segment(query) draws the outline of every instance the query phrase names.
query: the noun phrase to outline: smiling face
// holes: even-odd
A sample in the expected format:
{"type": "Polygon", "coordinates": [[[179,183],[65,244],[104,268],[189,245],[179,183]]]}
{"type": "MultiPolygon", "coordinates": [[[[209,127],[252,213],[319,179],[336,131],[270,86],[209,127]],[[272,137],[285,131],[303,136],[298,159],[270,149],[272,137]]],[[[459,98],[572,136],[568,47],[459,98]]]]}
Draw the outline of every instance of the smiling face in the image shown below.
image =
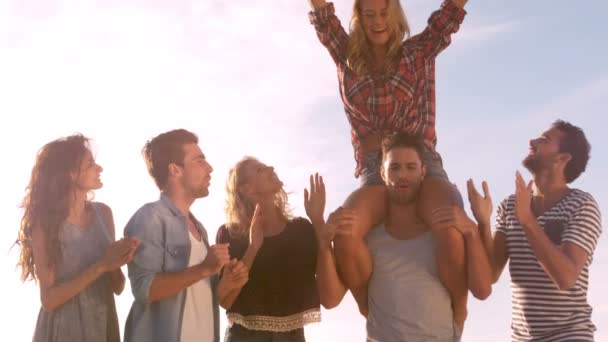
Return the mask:
{"type": "Polygon", "coordinates": [[[100,179],[100,175],[103,170],[103,168],[97,164],[90,150],[87,149],[82,157],[78,171],[73,174],[74,186],[79,190],[86,192],[99,189],[103,186],[103,184],[100,179]]]}
{"type": "Polygon", "coordinates": [[[416,149],[409,147],[395,147],[386,153],[382,167],[381,172],[382,177],[385,182],[391,202],[395,204],[404,205],[414,203],[417,199],[419,190],[425,174],[425,168],[416,149]]]}
{"type": "Polygon", "coordinates": [[[244,182],[243,183],[243,190],[248,198],[256,202],[263,198],[274,198],[274,196],[282,190],[283,182],[280,180],[275,172],[273,167],[252,159],[244,166],[243,173],[244,182]]]}
{"type": "Polygon", "coordinates": [[[534,175],[544,171],[550,171],[556,167],[564,167],[568,160],[560,151],[560,143],[564,133],[556,128],[552,128],[540,134],[540,137],[530,140],[529,145],[529,152],[523,161],[523,165],[534,175]]]}
{"type": "Polygon", "coordinates": [[[392,33],[390,27],[388,17],[389,12],[387,0],[360,0],[359,5],[359,9],[362,27],[369,42],[374,45],[379,46],[385,46],[388,42],[392,33]]]}

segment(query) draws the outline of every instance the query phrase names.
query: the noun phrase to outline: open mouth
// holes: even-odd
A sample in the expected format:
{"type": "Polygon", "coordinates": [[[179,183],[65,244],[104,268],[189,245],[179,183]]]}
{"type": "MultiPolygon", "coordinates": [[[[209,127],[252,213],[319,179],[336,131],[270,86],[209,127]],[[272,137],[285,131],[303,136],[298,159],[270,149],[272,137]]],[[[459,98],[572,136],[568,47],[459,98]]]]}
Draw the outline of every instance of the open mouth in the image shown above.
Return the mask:
{"type": "Polygon", "coordinates": [[[374,29],[373,28],[372,33],[377,34],[382,34],[386,32],[388,30],[385,28],[381,29],[374,29]]]}
{"type": "Polygon", "coordinates": [[[407,184],[398,184],[397,187],[399,190],[407,190],[409,189],[409,185],[407,184]]]}

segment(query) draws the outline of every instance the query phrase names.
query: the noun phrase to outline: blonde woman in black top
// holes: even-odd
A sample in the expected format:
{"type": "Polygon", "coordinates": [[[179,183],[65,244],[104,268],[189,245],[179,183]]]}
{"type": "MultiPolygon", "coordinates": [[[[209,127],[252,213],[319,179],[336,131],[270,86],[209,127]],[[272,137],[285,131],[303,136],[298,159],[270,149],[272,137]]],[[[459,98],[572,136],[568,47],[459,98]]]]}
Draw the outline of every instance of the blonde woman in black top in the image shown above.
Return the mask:
{"type": "Polygon", "coordinates": [[[331,215],[327,223],[323,217],[325,202],[325,189],[322,177],[311,175],[310,190],[305,190],[305,207],[309,220],[291,215],[288,208],[288,199],[282,183],[271,166],[267,166],[254,158],[245,157],[230,171],[227,186],[226,214],[227,222],[218,230],[217,243],[230,243],[230,255],[234,260],[223,270],[222,281],[231,284],[218,294],[220,303],[226,310],[230,326],[226,333],[225,342],[253,341],[258,342],[269,341],[305,341],[303,326],[320,321],[320,303],[327,309],[338,305],[346,291],[339,279],[335,266],[332,247],[332,240],[336,234],[348,234],[350,225],[354,219],[353,214],[345,210],[340,210],[331,215]]]}

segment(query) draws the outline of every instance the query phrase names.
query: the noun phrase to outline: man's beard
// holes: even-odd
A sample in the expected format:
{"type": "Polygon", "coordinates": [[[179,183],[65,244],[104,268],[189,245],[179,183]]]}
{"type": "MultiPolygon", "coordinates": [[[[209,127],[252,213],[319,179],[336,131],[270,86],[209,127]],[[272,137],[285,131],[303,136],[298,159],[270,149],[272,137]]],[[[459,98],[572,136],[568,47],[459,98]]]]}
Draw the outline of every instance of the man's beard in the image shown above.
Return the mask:
{"type": "Polygon", "coordinates": [[[400,192],[395,188],[388,188],[388,192],[390,201],[395,204],[400,205],[409,205],[414,203],[417,201],[419,190],[419,185],[417,187],[408,192],[404,193],[400,192]]]}
{"type": "Polygon", "coordinates": [[[182,183],[183,186],[187,193],[192,197],[196,199],[205,197],[209,195],[209,191],[208,187],[204,187],[203,185],[195,186],[188,184],[186,179],[184,179],[182,183]]]}
{"type": "Polygon", "coordinates": [[[545,157],[543,158],[535,156],[528,156],[522,161],[522,165],[532,174],[535,175],[539,174],[543,171],[546,171],[550,169],[552,164],[552,157],[545,157]]]}

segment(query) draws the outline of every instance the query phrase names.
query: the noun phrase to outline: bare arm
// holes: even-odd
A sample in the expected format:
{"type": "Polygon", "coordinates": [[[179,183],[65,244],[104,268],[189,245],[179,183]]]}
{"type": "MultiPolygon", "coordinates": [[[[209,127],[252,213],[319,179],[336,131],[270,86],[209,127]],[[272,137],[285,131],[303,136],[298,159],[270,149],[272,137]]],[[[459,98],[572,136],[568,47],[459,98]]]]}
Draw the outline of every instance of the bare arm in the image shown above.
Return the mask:
{"type": "Polygon", "coordinates": [[[327,4],[328,3],[324,0],[309,0],[310,5],[313,10],[317,10],[322,8],[326,6],[327,4]]]}
{"type": "Polygon", "coordinates": [[[489,222],[480,225],[481,238],[483,242],[492,270],[492,283],[496,283],[500,277],[508,260],[508,257],[506,247],[505,235],[501,232],[495,232],[493,238],[492,236],[489,222]]]}
{"type": "Polygon", "coordinates": [[[564,243],[561,247],[555,244],[549,239],[535,219],[522,225],[526,236],[531,247],[539,262],[549,277],[550,277],[560,290],[567,290],[575,286],[577,280],[588,259],[589,255],[581,248],[572,243],[568,242],[564,243]]]}
{"type": "Polygon", "coordinates": [[[218,285],[218,296],[220,305],[226,309],[230,308],[238,297],[243,287],[246,283],[248,279],[248,273],[252,266],[260,247],[250,245],[240,263],[242,263],[243,267],[246,271],[246,276],[241,274],[241,271],[235,271],[230,268],[224,268],[224,270],[218,285]]]}
{"type": "Polygon", "coordinates": [[[490,296],[492,290],[491,286],[493,283],[493,273],[488,256],[482,242],[477,229],[472,231],[472,233],[464,235],[465,239],[467,260],[467,278],[468,286],[470,290],[476,298],[483,300],[490,296]]]}
{"type": "MultiPolygon", "coordinates": [[[[125,277],[121,269],[119,268],[110,272],[110,284],[112,292],[117,295],[121,294],[124,289],[125,283],[125,277]]],[[[110,207],[102,203],[99,203],[101,210],[102,216],[104,220],[105,225],[111,238],[115,241],[115,226],[113,218],[113,214],[110,207]]],[[[134,253],[135,249],[131,252],[134,253]]],[[[134,247],[137,248],[137,246],[134,247]]]]}
{"type": "Polygon", "coordinates": [[[447,207],[437,209],[433,214],[433,226],[440,227],[444,229],[454,229],[449,227],[455,227],[463,236],[465,241],[466,259],[466,271],[468,288],[475,297],[482,300],[487,298],[491,294],[492,276],[492,271],[486,250],[483,245],[479,230],[475,222],[468,218],[463,209],[459,207],[447,207]]]}
{"type": "Polygon", "coordinates": [[[264,240],[264,232],[261,224],[263,220],[260,206],[256,205],[249,228],[249,244],[240,262],[234,259],[223,269],[218,287],[218,294],[220,305],[226,309],[230,308],[238,297],[242,289],[248,281],[248,275],[254,263],[256,256],[263,244],[264,240]]]}
{"type": "MultiPolygon", "coordinates": [[[[339,305],[346,293],[347,289],[341,280],[338,274],[333,249],[330,242],[329,244],[319,245],[317,256],[316,277],[316,281],[319,292],[321,304],[327,309],[333,308],[339,305]]],[[[318,222],[315,226],[319,224],[318,222]]]]}
{"type": "Polygon", "coordinates": [[[245,253],[242,259],[243,262],[250,270],[251,268],[259,250],[262,246],[254,245],[250,244],[245,253]]]}
{"type": "Polygon", "coordinates": [[[241,288],[236,289],[231,287],[230,285],[226,285],[224,281],[222,283],[223,277],[218,285],[218,299],[220,306],[226,310],[230,309],[238,297],[240,293],[241,288]]]}
{"type": "Polygon", "coordinates": [[[148,296],[148,301],[153,302],[173,296],[200,280],[211,276],[216,273],[229,261],[228,248],[228,244],[218,244],[210,247],[207,255],[204,261],[197,265],[190,267],[178,272],[165,272],[157,273],[152,281],[148,296]]]}
{"type": "Polygon", "coordinates": [[[304,189],[304,204],[307,214],[313,225],[317,241],[317,252],[316,281],[319,293],[321,303],[327,310],[336,307],[341,301],[346,293],[347,289],[340,279],[337,271],[335,258],[332,246],[333,240],[337,233],[345,235],[350,234],[354,220],[354,214],[344,210],[335,212],[330,215],[327,223],[323,220],[326,197],[325,185],[323,181],[323,177],[317,173],[310,176],[310,190],[304,189]]]}
{"type": "Polygon", "coordinates": [[[531,247],[539,262],[547,274],[552,279],[559,289],[564,290],[571,289],[575,284],[589,257],[589,253],[582,248],[570,242],[566,242],[561,246],[557,245],[551,241],[539,224],[531,210],[532,192],[533,181],[530,181],[527,186],[521,175],[518,171],[516,174],[516,188],[515,205],[516,217],[521,225],[531,247]]]}
{"type": "Polygon", "coordinates": [[[243,262],[234,259],[224,267],[218,286],[218,297],[220,305],[226,310],[230,309],[248,280],[248,274],[249,270],[243,262]]]}
{"type": "Polygon", "coordinates": [[[105,254],[101,259],[70,279],[59,283],[56,282],[55,271],[49,268],[48,263],[49,258],[45,246],[47,237],[41,227],[34,227],[32,234],[32,240],[33,252],[36,263],[36,274],[39,280],[41,301],[43,308],[47,311],[53,311],[64,304],[69,300],[77,295],[97,279],[101,275],[106,272],[117,269],[128,262],[132,256],[129,240],[123,240],[115,242],[109,247],[105,254]]]}
{"type": "MultiPolygon", "coordinates": [[[[476,190],[473,180],[469,179],[467,183],[468,198],[471,205],[471,209],[479,225],[479,229],[480,237],[489,260],[492,272],[492,283],[496,283],[500,276],[505,266],[508,259],[508,255],[506,250],[505,235],[501,232],[497,231],[492,239],[490,219],[493,207],[489,189],[487,182],[482,182],[483,196],[476,190]]],[[[504,208],[501,206],[498,211],[498,222],[504,222],[504,208]]]]}

